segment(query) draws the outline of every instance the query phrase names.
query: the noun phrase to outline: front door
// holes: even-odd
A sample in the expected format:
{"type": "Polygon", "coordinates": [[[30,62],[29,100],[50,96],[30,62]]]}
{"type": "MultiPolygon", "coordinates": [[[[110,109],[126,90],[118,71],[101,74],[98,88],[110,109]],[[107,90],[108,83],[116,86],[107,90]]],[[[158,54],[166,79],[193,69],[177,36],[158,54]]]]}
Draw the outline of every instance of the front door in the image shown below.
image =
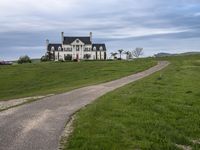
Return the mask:
{"type": "Polygon", "coordinates": [[[77,60],[79,60],[79,54],[77,54],[76,57],[77,60]]]}

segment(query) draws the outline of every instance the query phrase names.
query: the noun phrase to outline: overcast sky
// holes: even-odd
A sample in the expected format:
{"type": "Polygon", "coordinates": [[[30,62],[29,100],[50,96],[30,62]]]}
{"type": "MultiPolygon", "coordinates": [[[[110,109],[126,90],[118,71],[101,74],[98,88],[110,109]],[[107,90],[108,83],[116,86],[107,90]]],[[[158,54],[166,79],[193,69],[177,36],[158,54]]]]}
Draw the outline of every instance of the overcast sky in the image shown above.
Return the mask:
{"type": "Polygon", "coordinates": [[[169,52],[173,53],[177,52],[194,51],[200,51],[200,0],[117,0],[35,0],[0,0],[0,59],[16,59],[21,55],[27,54],[33,58],[41,57],[45,52],[45,42],[47,38],[52,42],[60,42],[61,38],[60,32],[64,31],[66,36],[74,35],[87,36],[91,30],[95,42],[105,42],[109,51],[109,52],[117,50],[122,48],[126,50],[131,50],[137,47],[143,47],[144,49],[145,56],[152,55],[159,52],[169,52]]]}

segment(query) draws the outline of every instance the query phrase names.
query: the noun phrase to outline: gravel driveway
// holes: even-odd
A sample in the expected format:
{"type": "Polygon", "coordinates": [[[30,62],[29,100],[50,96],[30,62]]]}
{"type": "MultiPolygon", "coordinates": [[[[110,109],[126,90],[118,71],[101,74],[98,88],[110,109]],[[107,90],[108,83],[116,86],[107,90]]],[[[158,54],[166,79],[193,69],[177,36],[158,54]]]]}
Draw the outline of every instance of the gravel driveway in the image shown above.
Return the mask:
{"type": "Polygon", "coordinates": [[[145,71],[126,77],[113,81],[97,85],[82,88],[65,93],[44,98],[40,100],[24,105],[7,110],[0,113],[0,150],[54,150],[58,149],[60,136],[65,127],[65,126],[71,115],[81,108],[90,103],[99,97],[115,89],[145,77],[166,67],[170,63],[166,61],[160,61],[157,65],[145,71]]]}

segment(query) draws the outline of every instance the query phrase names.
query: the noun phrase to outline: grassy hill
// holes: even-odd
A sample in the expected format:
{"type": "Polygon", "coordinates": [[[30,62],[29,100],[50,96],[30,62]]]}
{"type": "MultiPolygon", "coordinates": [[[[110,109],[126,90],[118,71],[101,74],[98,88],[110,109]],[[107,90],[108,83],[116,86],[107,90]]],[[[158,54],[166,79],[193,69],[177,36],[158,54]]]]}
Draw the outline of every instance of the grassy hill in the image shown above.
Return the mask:
{"type": "Polygon", "coordinates": [[[200,55],[200,52],[187,52],[183,53],[176,54],[166,53],[161,53],[155,54],[155,57],[163,57],[176,56],[183,56],[196,55],[200,55]]]}
{"type": "Polygon", "coordinates": [[[66,92],[66,91],[85,86],[95,84],[112,80],[140,71],[144,70],[156,64],[155,60],[147,59],[138,59],[130,62],[126,61],[94,61],[82,62],[78,63],[74,62],[61,63],[59,62],[37,63],[27,64],[8,66],[0,66],[0,100],[5,100],[15,98],[31,96],[47,94],[56,93],[66,92]]]}
{"type": "Polygon", "coordinates": [[[74,131],[65,147],[69,150],[79,149],[86,150],[134,150],[138,149],[147,150],[176,150],[189,147],[195,150],[200,149],[200,89],[200,55],[195,55],[191,56],[183,56],[163,58],[159,58],[159,60],[168,59],[172,64],[165,69],[146,78],[118,89],[100,98],[92,104],[78,113],[74,125],[74,131]]]}

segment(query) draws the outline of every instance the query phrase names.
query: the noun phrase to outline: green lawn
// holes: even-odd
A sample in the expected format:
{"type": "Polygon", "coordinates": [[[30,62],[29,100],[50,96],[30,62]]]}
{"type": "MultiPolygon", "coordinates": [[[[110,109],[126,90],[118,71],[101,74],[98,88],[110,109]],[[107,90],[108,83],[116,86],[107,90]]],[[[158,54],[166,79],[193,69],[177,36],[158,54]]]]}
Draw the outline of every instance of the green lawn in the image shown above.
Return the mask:
{"type": "Polygon", "coordinates": [[[138,59],[138,60],[127,62],[129,61],[92,61],[76,63],[76,62],[57,63],[53,62],[43,63],[38,63],[18,65],[8,66],[0,66],[0,100],[6,100],[14,98],[25,97],[30,96],[47,94],[54,93],[59,93],[85,86],[95,84],[112,80],[140,71],[144,70],[156,64],[156,62],[151,59],[138,59]]]}
{"type": "Polygon", "coordinates": [[[165,69],[146,78],[116,90],[102,97],[78,113],[74,125],[75,128],[73,134],[70,136],[69,141],[65,146],[68,150],[119,150],[172,150],[178,149],[175,144],[191,146],[194,150],[200,149],[200,145],[192,143],[192,140],[196,140],[200,142],[200,55],[195,56],[189,56],[177,57],[163,58],[171,61],[171,65],[165,69]]]}

